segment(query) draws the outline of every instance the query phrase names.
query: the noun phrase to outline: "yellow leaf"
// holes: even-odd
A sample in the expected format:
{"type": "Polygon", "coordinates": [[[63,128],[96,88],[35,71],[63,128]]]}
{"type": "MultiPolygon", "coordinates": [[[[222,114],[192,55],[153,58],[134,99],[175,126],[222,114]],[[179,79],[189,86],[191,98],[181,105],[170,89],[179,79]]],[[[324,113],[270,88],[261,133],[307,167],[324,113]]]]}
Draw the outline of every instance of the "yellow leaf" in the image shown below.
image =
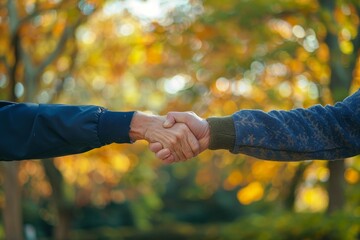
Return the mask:
{"type": "Polygon", "coordinates": [[[358,172],[355,170],[351,168],[348,168],[345,172],[345,178],[348,183],[353,184],[357,184],[355,183],[359,182],[360,177],[359,172],[358,172]]]}
{"type": "Polygon", "coordinates": [[[348,55],[352,53],[353,53],[354,49],[354,47],[352,43],[353,42],[347,41],[341,41],[340,44],[340,49],[343,53],[348,55]]]}
{"type": "Polygon", "coordinates": [[[224,183],[224,187],[226,190],[230,190],[239,185],[240,185],[243,180],[243,176],[241,172],[242,171],[235,169],[237,170],[233,170],[229,176],[226,179],[224,183]]]}
{"type": "Polygon", "coordinates": [[[253,202],[258,201],[263,198],[264,193],[264,189],[261,183],[259,182],[253,182],[238,191],[237,196],[239,202],[245,205],[251,204],[253,202]]]}

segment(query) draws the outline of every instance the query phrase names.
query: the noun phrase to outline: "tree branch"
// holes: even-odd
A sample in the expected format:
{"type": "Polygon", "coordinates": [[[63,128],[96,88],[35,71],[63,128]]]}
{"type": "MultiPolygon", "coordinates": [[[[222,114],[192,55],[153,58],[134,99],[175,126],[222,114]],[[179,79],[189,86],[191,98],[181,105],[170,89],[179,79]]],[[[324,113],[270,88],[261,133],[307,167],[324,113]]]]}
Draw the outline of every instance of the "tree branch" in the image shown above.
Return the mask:
{"type": "MultiPolygon", "coordinates": [[[[353,40],[352,42],[354,46],[355,52],[360,48],[360,25],[358,25],[357,34],[357,36],[353,40]]],[[[355,9],[358,17],[360,17],[360,4],[358,5],[356,5],[354,4],[355,9]]]]}
{"type": "Polygon", "coordinates": [[[42,9],[36,9],[35,11],[28,15],[22,18],[19,22],[20,25],[31,20],[36,17],[41,15],[49,11],[57,10],[61,8],[65,5],[66,1],[62,2],[61,2],[54,6],[42,9]]]}
{"type": "Polygon", "coordinates": [[[44,71],[44,69],[56,59],[61,53],[66,44],[67,40],[69,39],[73,32],[76,28],[81,22],[81,17],[73,26],[69,26],[65,28],[59,40],[57,45],[53,51],[39,66],[36,71],[36,75],[37,75],[44,71]]]}
{"type": "Polygon", "coordinates": [[[0,63],[1,61],[4,65],[6,69],[8,75],[9,74],[10,74],[11,69],[6,57],[3,55],[1,56],[0,57],[0,63]]]}
{"type": "MultiPolygon", "coordinates": [[[[36,70],[36,74],[34,75],[38,75],[49,65],[61,54],[61,52],[65,46],[67,41],[70,37],[76,28],[78,26],[89,16],[81,16],[73,26],[69,26],[65,28],[62,34],[58,43],[53,51],[39,66],[36,70]]],[[[40,15],[45,12],[58,9],[62,7],[68,2],[64,1],[63,1],[52,7],[44,9],[38,10],[36,10],[19,21],[19,25],[30,20],[35,17],[40,15]]],[[[7,0],[10,2],[13,0],[7,0]]],[[[94,13],[96,10],[95,8],[94,13]]]]}
{"type": "MultiPolygon", "coordinates": [[[[32,74],[33,74],[35,70],[34,69],[34,65],[31,58],[27,52],[21,48],[20,48],[22,59],[25,69],[26,74],[28,74],[32,76],[32,74]]],[[[29,75],[28,77],[30,77],[29,75]]],[[[25,78],[27,78],[26,76],[25,78]]]]}
{"type": "Polygon", "coordinates": [[[52,7],[47,8],[39,10],[36,7],[36,10],[30,14],[21,19],[19,19],[17,12],[16,5],[16,1],[14,0],[8,0],[6,4],[0,4],[0,9],[5,7],[7,8],[10,21],[9,21],[11,36],[15,35],[19,27],[20,26],[26,22],[27,22],[36,17],[46,12],[59,9],[69,2],[63,1],[52,7]]]}
{"type": "Polygon", "coordinates": [[[14,36],[12,37],[13,39],[12,44],[14,61],[13,65],[10,68],[9,76],[11,89],[12,93],[11,98],[12,101],[16,101],[17,99],[17,95],[16,97],[15,92],[16,78],[17,80],[16,74],[19,66],[20,60],[21,45],[20,41],[20,37],[18,31],[16,31],[14,36]]]}
{"type": "Polygon", "coordinates": [[[7,7],[9,19],[10,33],[11,39],[13,39],[16,34],[18,28],[18,24],[19,20],[18,19],[18,15],[16,5],[16,1],[14,0],[8,0],[7,3],[7,7]]]}
{"type": "MultiPolygon", "coordinates": [[[[55,48],[48,56],[48,57],[43,60],[35,70],[35,77],[39,76],[45,69],[48,66],[60,55],[66,44],[68,40],[73,34],[76,28],[90,16],[80,16],[76,22],[76,23],[71,26],[66,27],[63,32],[55,48]]],[[[30,16],[24,18],[23,21],[28,21],[25,19],[31,19],[32,15],[28,15],[30,16]]],[[[60,7],[60,4],[58,4],[57,7],[60,7]]],[[[46,9],[45,11],[49,10],[50,9],[46,9]]]]}
{"type": "Polygon", "coordinates": [[[62,92],[65,81],[65,79],[71,75],[74,69],[76,64],[75,65],[76,61],[75,61],[78,51],[78,49],[76,45],[75,45],[73,50],[71,54],[70,55],[70,65],[66,73],[63,77],[56,82],[50,92],[50,97],[51,95],[49,102],[52,103],[58,98],[61,93],[62,92]]]}

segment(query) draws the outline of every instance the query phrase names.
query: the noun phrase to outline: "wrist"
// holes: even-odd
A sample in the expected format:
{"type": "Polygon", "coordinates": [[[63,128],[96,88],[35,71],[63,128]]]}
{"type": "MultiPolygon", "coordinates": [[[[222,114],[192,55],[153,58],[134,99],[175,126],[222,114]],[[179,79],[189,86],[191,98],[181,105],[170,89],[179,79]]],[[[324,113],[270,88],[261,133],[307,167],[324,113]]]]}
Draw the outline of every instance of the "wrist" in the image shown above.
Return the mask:
{"type": "Polygon", "coordinates": [[[203,120],[204,122],[205,127],[206,125],[205,130],[203,134],[203,136],[200,140],[200,143],[201,151],[203,151],[209,148],[210,142],[210,128],[209,123],[205,120],[203,120]]]}
{"type": "Polygon", "coordinates": [[[224,149],[233,150],[235,143],[236,136],[235,132],[235,128],[232,116],[229,116],[225,117],[213,117],[206,119],[209,124],[209,132],[210,138],[209,145],[209,149],[213,150],[220,149],[224,149]]]}
{"type": "Polygon", "coordinates": [[[133,142],[144,139],[144,135],[145,137],[147,127],[146,126],[149,122],[150,116],[142,112],[137,111],[137,112],[134,113],[130,126],[130,129],[129,134],[130,138],[133,142]]]}
{"type": "Polygon", "coordinates": [[[133,116],[134,112],[119,112],[104,110],[103,111],[99,118],[98,129],[98,134],[101,144],[104,145],[112,143],[130,143],[131,141],[129,134],[130,130],[130,126],[133,116]],[[114,130],[114,126],[117,128],[114,130]]]}
{"type": "Polygon", "coordinates": [[[137,111],[139,112],[135,112],[132,121],[130,125],[130,129],[129,133],[130,139],[134,142],[138,140],[144,140],[150,141],[155,130],[159,128],[160,125],[161,127],[165,119],[162,117],[142,112],[137,111]]]}

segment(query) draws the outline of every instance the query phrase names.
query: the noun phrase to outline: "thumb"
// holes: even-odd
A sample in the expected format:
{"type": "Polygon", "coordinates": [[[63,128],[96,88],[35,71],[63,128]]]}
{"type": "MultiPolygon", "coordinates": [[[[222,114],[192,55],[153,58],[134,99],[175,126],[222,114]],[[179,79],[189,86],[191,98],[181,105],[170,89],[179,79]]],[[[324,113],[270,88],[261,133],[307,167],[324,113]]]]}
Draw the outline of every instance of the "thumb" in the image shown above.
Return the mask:
{"type": "Polygon", "coordinates": [[[167,115],[167,119],[164,124],[164,128],[166,121],[172,122],[170,127],[176,123],[183,123],[187,125],[188,127],[192,132],[198,139],[204,136],[204,132],[207,128],[207,124],[206,120],[203,119],[196,115],[195,113],[191,112],[169,112],[167,115]]]}
{"type": "Polygon", "coordinates": [[[168,113],[166,117],[166,119],[164,123],[163,122],[163,127],[165,128],[169,128],[171,127],[176,123],[176,119],[175,118],[172,114],[173,113],[168,113]]]}

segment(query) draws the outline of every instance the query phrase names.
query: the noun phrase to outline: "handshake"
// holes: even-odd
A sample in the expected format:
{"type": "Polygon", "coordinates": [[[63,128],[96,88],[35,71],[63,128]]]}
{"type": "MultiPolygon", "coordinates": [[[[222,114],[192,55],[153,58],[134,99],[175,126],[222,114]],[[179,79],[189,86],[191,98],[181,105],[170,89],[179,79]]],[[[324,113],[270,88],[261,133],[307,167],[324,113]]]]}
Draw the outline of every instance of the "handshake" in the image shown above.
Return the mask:
{"type": "Polygon", "coordinates": [[[0,137],[0,160],[20,160],[56,157],[85,152],[112,143],[127,143],[143,139],[148,140],[150,150],[166,163],[181,161],[192,158],[206,149],[225,149],[235,154],[241,153],[263,159],[275,159],[289,161],[316,159],[339,159],[354,156],[360,154],[359,142],[360,136],[360,118],[359,114],[360,90],[335,106],[326,106],[316,105],[308,109],[295,109],[288,111],[275,111],[265,112],[257,110],[241,110],[229,116],[202,119],[193,112],[169,112],[166,117],[147,114],[140,112],[113,112],[98,106],[76,106],[53,104],[14,103],[0,100],[0,137]],[[117,124],[118,130],[114,132],[113,123],[117,124]],[[326,140],[322,143],[319,139],[326,140]]]}
{"type": "Polygon", "coordinates": [[[148,141],[150,150],[155,153],[158,158],[163,160],[165,163],[169,163],[186,160],[196,156],[200,153],[208,148],[210,143],[210,128],[209,123],[192,112],[169,112],[166,117],[162,116],[150,115],[140,112],[136,112],[132,120],[130,127],[130,138],[134,141],[144,139],[148,141]]]}

